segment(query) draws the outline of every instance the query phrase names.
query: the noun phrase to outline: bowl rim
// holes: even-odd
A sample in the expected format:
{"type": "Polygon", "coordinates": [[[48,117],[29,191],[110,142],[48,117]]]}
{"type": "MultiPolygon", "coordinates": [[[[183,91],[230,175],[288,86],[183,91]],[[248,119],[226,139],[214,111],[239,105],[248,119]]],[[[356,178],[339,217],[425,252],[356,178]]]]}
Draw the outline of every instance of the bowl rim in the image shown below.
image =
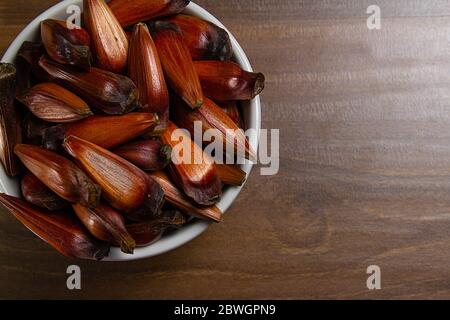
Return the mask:
{"type": "MultiPolygon", "coordinates": [[[[206,230],[211,223],[203,220],[196,220],[168,235],[164,235],[160,240],[146,247],[139,247],[135,249],[134,254],[126,254],[121,252],[120,248],[112,247],[109,256],[100,261],[130,261],[153,257],[176,249],[184,245],[200,235],[206,230]]],[[[69,5],[73,4],[82,5],[82,0],[64,0],[47,9],[30,22],[16,37],[10,45],[0,61],[14,63],[19,49],[23,42],[29,39],[35,33],[41,21],[59,14],[69,5]]],[[[184,13],[196,16],[214,23],[228,32],[232,45],[234,57],[237,63],[246,71],[253,71],[247,56],[242,48],[234,36],[217,18],[202,7],[191,1],[182,13],[184,13]]],[[[257,97],[250,101],[249,119],[246,119],[246,129],[252,128],[256,131],[249,136],[249,141],[255,152],[258,152],[259,141],[261,125],[261,114],[260,99],[258,95],[257,97]]],[[[224,214],[235,200],[246,183],[239,187],[228,187],[221,200],[217,205],[224,214]]],[[[17,180],[7,177],[2,165],[0,167],[0,187],[1,191],[13,195],[19,195],[17,180]]],[[[254,164],[247,160],[244,165],[241,166],[246,173],[248,178],[254,164]]]]}

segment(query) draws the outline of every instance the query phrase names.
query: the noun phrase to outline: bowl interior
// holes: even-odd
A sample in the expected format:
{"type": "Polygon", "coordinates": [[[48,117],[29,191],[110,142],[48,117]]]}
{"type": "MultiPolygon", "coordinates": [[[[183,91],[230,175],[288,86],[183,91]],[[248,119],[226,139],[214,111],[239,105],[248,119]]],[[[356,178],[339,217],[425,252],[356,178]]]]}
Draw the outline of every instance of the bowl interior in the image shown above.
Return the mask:
{"type": "MultiPolygon", "coordinates": [[[[154,256],[174,249],[188,242],[206,230],[210,223],[194,219],[191,222],[182,228],[164,235],[162,239],[152,245],[136,249],[133,255],[124,254],[117,248],[112,248],[109,257],[104,261],[115,261],[134,260],[154,256]]],[[[36,18],[19,34],[10,46],[2,59],[3,62],[14,62],[21,45],[25,41],[35,41],[39,39],[40,22],[48,18],[65,20],[68,16],[66,12],[68,6],[73,4],[82,7],[82,0],[67,0],[61,2],[50,8],[36,18]]],[[[195,16],[214,23],[228,31],[233,47],[233,59],[240,64],[242,68],[248,71],[253,71],[246,55],[233,35],[212,15],[201,7],[191,2],[183,13],[195,16]]],[[[245,102],[242,106],[243,116],[247,130],[248,128],[254,129],[254,132],[249,135],[249,141],[253,149],[257,151],[258,146],[259,132],[261,123],[260,114],[260,102],[258,96],[253,101],[245,102]]],[[[17,179],[10,178],[5,173],[3,166],[0,166],[0,191],[11,195],[20,196],[19,185],[17,179]]],[[[224,191],[222,199],[217,206],[224,212],[228,209],[243,187],[227,187],[224,191]]],[[[252,163],[248,162],[241,166],[248,176],[252,168],[252,163]]]]}

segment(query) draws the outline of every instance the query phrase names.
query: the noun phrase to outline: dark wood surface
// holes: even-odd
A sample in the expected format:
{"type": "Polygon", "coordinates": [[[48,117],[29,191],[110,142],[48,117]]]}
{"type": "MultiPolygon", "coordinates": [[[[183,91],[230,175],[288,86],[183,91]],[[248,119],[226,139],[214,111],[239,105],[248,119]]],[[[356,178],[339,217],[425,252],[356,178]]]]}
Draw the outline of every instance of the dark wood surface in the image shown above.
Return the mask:
{"type": "MultiPolygon", "coordinates": [[[[268,83],[262,96],[264,128],[281,128],[280,171],[277,176],[263,177],[255,170],[242,193],[221,224],[212,226],[207,232],[182,248],[151,259],[126,263],[77,262],[82,268],[82,290],[74,292],[66,290],[66,267],[74,262],[60,256],[35,237],[5,212],[0,212],[0,298],[262,298],[292,299],[312,298],[450,298],[450,8],[445,0],[378,0],[382,15],[382,30],[369,31],[366,26],[368,1],[234,0],[222,1],[202,0],[198,2],[222,20],[237,37],[249,56],[254,68],[265,73],[268,83]],[[366,287],[366,268],[372,264],[381,266],[383,290],[369,291],[366,287]]],[[[0,0],[0,51],[4,51],[15,36],[33,17],[57,1],[41,0],[0,0]]]]}

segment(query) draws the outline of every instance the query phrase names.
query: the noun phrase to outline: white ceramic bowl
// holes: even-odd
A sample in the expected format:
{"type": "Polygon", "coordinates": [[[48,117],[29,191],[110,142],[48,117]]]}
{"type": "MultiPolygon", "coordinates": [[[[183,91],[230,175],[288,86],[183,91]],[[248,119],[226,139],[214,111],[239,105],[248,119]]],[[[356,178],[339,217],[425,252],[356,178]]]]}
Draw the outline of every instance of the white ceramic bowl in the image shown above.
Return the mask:
{"type": "MultiPolygon", "coordinates": [[[[149,246],[136,249],[133,255],[124,254],[117,248],[112,248],[109,257],[104,261],[121,261],[141,259],[161,254],[174,249],[188,242],[196,237],[206,230],[209,225],[207,221],[194,220],[182,228],[166,235],[159,241],[149,246]]],[[[82,7],[82,0],[66,0],[53,6],[40,15],[35,19],[17,36],[8,49],[2,59],[3,62],[14,62],[16,56],[21,46],[24,41],[36,41],[39,37],[39,27],[41,21],[49,18],[66,20],[68,16],[66,12],[68,6],[74,4],[82,7]]],[[[243,114],[247,129],[251,128],[257,130],[249,138],[251,146],[257,151],[259,135],[261,123],[261,113],[259,96],[257,97],[247,105],[243,107],[243,114]]],[[[10,195],[16,196],[20,195],[18,181],[7,176],[2,166],[0,166],[0,190],[10,195]]],[[[241,65],[242,68],[248,71],[253,71],[245,53],[233,35],[227,30],[230,36],[233,48],[234,60],[241,65]]],[[[184,13],[195,16],[210,21],[223,28],[226,29],[213,15],[201,7],[191,2],[185,10],[184,13]]],[[[241,187],[228,187],[224,192],[223,197],[217,206],[224,212],[227,210],[241,191],[241,187]]],[[[249,174],[252,168],[252,164],[248,162],[241,167],[249,174]]]]}

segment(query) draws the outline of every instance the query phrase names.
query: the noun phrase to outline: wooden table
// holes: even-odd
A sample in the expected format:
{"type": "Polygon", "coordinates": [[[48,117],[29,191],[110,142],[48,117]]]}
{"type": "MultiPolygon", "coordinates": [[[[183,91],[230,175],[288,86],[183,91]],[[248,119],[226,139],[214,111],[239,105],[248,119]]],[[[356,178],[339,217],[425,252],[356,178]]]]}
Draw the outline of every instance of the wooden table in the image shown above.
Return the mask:
{"type": "MultiPolygon", "coordinates": [[[[355,0],[332,1],[292,0],[200,0],[201,4],[222,20],[237,37],[249,56],[254,68],[265,73],[268,85],[262,96],[264,128],[280,128],[280,173],[275,176],[260,176],[258,168],[254,171],[244,190],[221,224],[213,226],[201,236],[180,249],[151,259],[126,263],[75,262],[82,268],[82,291],[66,290],[66,267],[74,262],[57,254],[3,211],[0,216],[0,298],[219,298],[297,299],[312,298],[450,298],[450,8],[446,0],[378,0],[382,17],[380,30],[368,30],[366,9],[373,1],[355,0]],[[377,264],[381,269],[382,289],[371,291],[366,288],[366,267],[377,264]]],[[[4,51],[16,34],[35,16],[57,0],[0,0],[0,51],[4,51]]]]}

